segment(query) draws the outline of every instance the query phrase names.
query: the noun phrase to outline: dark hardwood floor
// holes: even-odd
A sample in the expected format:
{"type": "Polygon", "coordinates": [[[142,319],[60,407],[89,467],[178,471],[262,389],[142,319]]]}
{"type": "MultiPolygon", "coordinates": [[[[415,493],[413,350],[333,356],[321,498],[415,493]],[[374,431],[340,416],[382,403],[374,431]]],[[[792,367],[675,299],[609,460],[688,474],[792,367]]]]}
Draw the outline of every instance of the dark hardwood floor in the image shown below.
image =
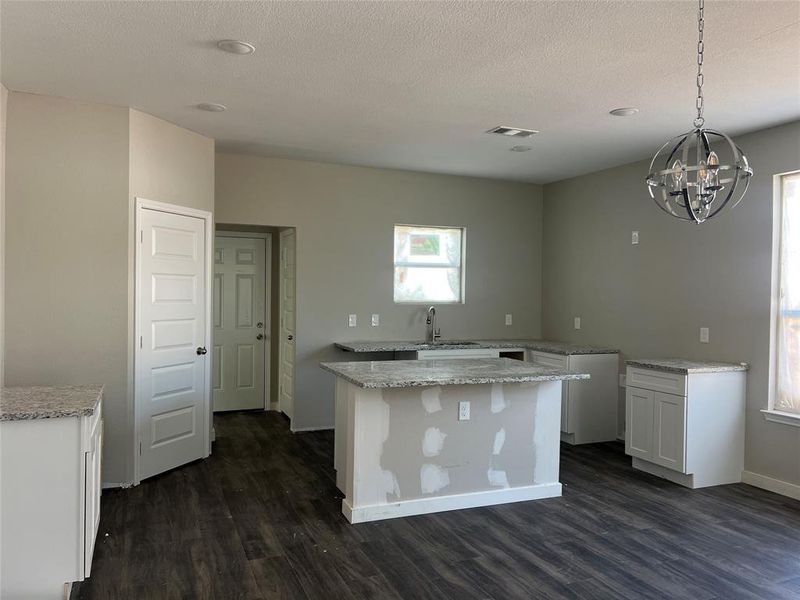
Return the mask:
{"type": "Polygon", "coordinates": [[[106,491],[91,578],[75,588],[73,596],[82,599],[348,599],[364,598],[425,599],[600,598],[604,599],[685,598],[694,600],[748,598],[777,599],[800,598],[800,502],[740,484],[693,491],[632,470],[620,443],[562,448],[563,498],[414,517],[350,526],[340,512],[340,494],[334,485],[332,432],[289,434],[286,419],[274,413],[243,413],[215,416],[217,439],[212,457],[152,479],[133,489],[106,491]]]}

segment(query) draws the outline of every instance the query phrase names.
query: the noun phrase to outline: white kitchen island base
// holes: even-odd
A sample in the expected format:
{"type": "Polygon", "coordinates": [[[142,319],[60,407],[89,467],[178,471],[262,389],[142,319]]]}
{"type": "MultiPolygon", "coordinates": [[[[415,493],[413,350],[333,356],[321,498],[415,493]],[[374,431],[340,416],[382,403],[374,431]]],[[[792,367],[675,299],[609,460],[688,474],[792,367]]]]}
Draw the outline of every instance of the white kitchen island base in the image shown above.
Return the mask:
{"type": "MultiPolygon", "coordinates": [[[[366,388],[339,376],[336,381],[336,424],[334,461],[337,474],[337,486],[345,495],[341,512],[353,523],[561,496],[559,473],[561,380],[553,377],[566,374],[507,359],[471,361],[408,361],[433,363],[456,362],[454,369],[464,368],[468,363],[515,364],[524,370],[551,378],[537,381],[481,383],[488,377],[477,378],[476,383],[400,387],[366,388]],[[469,420],[459,420],[459,404],[469,402],[469,420]]],[[[398,364],[406,361],[373,364],[398,364]]]]}

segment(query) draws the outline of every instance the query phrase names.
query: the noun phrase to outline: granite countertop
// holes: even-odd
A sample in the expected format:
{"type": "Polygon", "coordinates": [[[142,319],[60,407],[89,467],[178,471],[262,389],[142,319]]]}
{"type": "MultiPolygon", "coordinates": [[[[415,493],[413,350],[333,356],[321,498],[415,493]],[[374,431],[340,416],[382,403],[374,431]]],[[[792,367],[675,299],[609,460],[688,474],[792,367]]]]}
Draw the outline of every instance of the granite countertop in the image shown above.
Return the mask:
{"type": "Polygon", "coordinates": [[[625,361],[628,366],[652,369],[668,372],[682,374],[705,373],[740,371],[745,371],[749,369],[748,363],[731,363],[712,361],[699,361],[676,358],[667,358],[665,359],[633,359],[625,361]]]}
{"type": "Polygon", "coordinates": [[[491,359],[467,359],[449,360],[445,359],[347,362],[321,363],[322,368],[362,388],[395,388],[448,385],[539,382],[546,381],[588,379],[588,374],[541,367],[521,361],[505,358],[493,358],[491,359]]]}
{"type": "Polygon", "coordinates": [[[56,418],[89,416],[93,414],[102,398],[104,389],[102,385],[69,385],[67,386],[47,386],[9,387],[3,388],[0,397],[0,421],[45,419],[56,418]]]}
{"type": "Polygon", "coordinates": [[[367,341],[337,342],[335,346],[346,351],[361,353],[412,351],[445,349],[530,349],[538,351],[564,355],[607,354],[620,352],[616,349],[555,341],[522,339],[523,340],[441,340],[434,343],[419,341],[367,341]]]}

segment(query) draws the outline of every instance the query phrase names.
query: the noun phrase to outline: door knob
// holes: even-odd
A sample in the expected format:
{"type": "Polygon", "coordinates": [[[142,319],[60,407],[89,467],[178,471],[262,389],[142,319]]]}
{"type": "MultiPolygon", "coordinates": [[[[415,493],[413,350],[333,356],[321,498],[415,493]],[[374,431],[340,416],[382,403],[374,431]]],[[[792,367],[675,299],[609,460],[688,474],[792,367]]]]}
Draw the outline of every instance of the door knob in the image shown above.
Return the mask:
{"type": "Polygon", "coordinates": [[[295,338],[292,337],[294,336],[290,334],[289,336],[288,334],[288,340],[291,341],[295,338]]]}
{"type": "Polygon", "coordinates": [[[197,355],[203,355],[207,354],[207,349],[204,347],[197,347],[196,351],[197,355]]]}
{"type": "Polygon", "coordinates": [[[262,340],[264,337],[264,335],[260,333],[256,336],[257,341],[258,340],[262,340]]]}

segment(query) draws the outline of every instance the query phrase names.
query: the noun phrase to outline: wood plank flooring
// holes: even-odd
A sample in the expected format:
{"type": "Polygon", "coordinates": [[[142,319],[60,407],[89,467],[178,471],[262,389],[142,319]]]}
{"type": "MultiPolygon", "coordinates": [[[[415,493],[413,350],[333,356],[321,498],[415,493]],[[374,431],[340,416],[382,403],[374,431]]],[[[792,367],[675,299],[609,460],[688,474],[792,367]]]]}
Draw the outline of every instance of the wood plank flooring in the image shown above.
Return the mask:
{"type": "Polygon", "coordinates": [[[275,413],[240,413],[215,416],[217,439],[212,457],[146,481],[134,489],[104,491],[100,529],[91,578],[75,588],[72,596],[81,599],[237,599],[346,600],[366,598],[405,599],[545,599],[568,598],[633,599],[800,599],[800,502],[740,484],[693,491],[632,470],[620,443],[562,447],[563,498],[430,515],[350,526],[342,515],[332,467],[333,432],[289,434],[286,419],[275,413]]]}

